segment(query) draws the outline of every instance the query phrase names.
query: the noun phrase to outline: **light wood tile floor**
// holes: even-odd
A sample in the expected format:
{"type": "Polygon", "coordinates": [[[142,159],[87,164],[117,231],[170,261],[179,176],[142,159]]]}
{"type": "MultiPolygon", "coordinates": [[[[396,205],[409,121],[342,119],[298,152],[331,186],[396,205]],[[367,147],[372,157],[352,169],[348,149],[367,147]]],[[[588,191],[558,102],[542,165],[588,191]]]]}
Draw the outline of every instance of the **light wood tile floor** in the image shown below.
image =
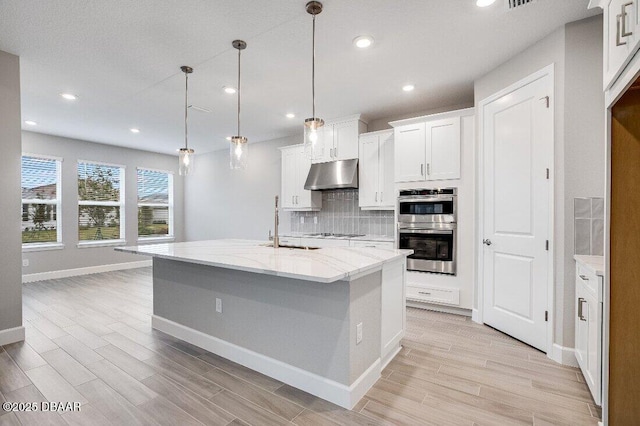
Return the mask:
{"type": "Polygon", "coordinates": [[[151,329],[152,297],[151,268],[133,270],[24,284],[23,299],[26,341],[0,347],[0,401],[77,401],[82,404],[80,413],[0,413],[0,425],[97,424],[138,425],[451,425],[596,425],[600,414],[578,369],[561,366],[547,359],[545,355],[491,328],[472,323],[469,318],[409,308],[407,312],[407,332],[402,351],[383,372],[383,376],[351,412],[191,345],[151,329]]]}

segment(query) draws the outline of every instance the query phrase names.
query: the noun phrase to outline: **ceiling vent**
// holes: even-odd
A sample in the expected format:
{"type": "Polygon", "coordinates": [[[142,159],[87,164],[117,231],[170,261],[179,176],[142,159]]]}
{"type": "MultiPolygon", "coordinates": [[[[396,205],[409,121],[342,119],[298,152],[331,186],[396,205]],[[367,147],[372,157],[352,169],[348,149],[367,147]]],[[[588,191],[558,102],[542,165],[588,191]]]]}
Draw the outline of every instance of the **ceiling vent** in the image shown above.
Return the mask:
{"type": "Polygon", "coordinates": [[[519,8],[536,2],[536,0],[507,0],[508,5],[508,9],[511,10],[519,8]]]}

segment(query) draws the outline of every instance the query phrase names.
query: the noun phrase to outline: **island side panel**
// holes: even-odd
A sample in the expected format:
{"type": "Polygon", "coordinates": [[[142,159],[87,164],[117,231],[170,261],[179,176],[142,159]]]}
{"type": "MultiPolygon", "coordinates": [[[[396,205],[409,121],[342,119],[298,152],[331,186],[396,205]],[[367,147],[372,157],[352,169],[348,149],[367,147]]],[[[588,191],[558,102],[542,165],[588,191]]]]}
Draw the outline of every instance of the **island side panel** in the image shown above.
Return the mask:
{"type": "MultiPolygon", "coordinates": [[[[381,289],[382,271],[379,271],[353,280],[346,285],[350,288],[350,310],[351,314],[350,321],[350,383],[353,383],[375,363],[380,361],[381,335],[381,289]],[[362,322],[362,341],[357,344],[357,326],[362,322]]],[[[379,366],[377,376],[379,377],[379,366]]]]}
{"type": "Polygon", "coordinates": [[[350,382],[350,347],[351,339],[349,310],[351,301],[349,283],[342,281],[328,284],[225,269],[177,261],[154,258],[153,264],[154,310],[155,315],[220,339],[348,386],[350,382]],[[216,298],[222,299],[223,313],[216,313],[216,298]]]}

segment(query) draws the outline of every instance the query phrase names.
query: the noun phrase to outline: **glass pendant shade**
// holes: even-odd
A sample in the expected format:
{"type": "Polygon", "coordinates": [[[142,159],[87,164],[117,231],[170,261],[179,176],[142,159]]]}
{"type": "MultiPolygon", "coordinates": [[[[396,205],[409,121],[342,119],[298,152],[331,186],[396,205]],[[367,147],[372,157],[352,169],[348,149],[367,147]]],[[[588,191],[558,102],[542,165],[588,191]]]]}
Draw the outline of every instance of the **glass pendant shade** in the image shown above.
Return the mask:
{"type": "Polygon", "coordinates": [[[184,176],[190,174],[193,170],[194,166],[195,152],[193,149],[185,148],[181,148],[179,151],[179,175],[184,176]]]}
{"type": "Polygon", "coordinates": [[[239,136],[235,136],[231,138],[230,147],[230,168],[237,170],[242,170],[246,169],[248,162],[248,141],[246,137],[239,136]]]}
{"type": "Polygon", "coordinates": [[[304,150],[307,157],[311,159],[317,159],[323,157],[324,153],[324,142],[321,136],[321,128],[324,124],[323,120],[319,118],[307,118],[304,123],[304,150]]]}

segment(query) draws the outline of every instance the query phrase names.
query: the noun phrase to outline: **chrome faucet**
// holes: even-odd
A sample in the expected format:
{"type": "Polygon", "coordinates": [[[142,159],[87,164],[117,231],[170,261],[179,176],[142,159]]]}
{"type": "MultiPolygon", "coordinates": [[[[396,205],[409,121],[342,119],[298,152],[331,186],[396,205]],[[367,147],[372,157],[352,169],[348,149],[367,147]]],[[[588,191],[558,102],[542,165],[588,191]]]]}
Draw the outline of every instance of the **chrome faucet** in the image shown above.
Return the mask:
{"type": "Polygon", "coordinates": [[[275,195],[275,214],[274,225],[273,246],[275,248],[279,248],[279,233],[278,229],[279,223],[279,217],[278,206],[279,196],[275,195]]]}

